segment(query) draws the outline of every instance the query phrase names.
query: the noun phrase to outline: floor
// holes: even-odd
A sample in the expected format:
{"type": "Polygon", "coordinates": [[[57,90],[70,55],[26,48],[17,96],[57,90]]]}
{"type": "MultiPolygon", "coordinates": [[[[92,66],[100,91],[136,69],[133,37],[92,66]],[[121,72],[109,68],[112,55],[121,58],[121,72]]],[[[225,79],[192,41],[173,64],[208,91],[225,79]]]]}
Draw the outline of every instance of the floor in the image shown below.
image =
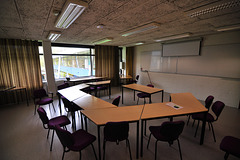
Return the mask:
{"type": "MultiPolygon", "coordinates": [[[[56,134],[54,138],[53,150],[50,153],[50,139],[52,138],[47,139],[47,130],[43,129],[42,123],[37,114],[34,116],[34,106],[32,100],[29,106],[26,105],[26,101],[19,104],[15,104],[3,106],[0,106],[0,124],[1,128],[0,137],[0,159],[3,160],[57,160],[61,159],[63,148],[56,134]]],[[[214,142],[212,134],[206,127],[205,141],[203,145],[199,145],[200,133],[200,129],[196,138],[194,136],[196,124],[192,128],[192,119],[188,125],[185,125],[184,130],[180,137],[181,149],[182,147],[183,160],[223,160],[224,152],[220,150],[219,145],[223,137],[227,135],[235,136],[240,138],[240,110],[238,109],[226,106],[217,122],[213,124],[214,126],[217,142],[214,142]]],[[[130,160],[128,151],[125,142],[122,142],[118,145],[111,143],[107,143],[106,154],[106,160],[130,160]]],[[[176,160],[180,159],[176,141],[170,148],[168,143],[158,142],[158,160],[176,160]]],[[[143,160],[154,160],[154,148],[155,140],[152,138],[149,149],[146,148],[148,137],[144,137],[144,155],[138,159],[143,160]]],[[[136,124],[130,124],[130,130],[129,137],[133,159],[136,159],[136,124]]],[[[121,107],[128,105],[135,105],[137,101],[133,101],[133,91],[129,90],[124,90],[124,105],[120,103],[121,107]]],[[[49,117],[54,117],[59,115],[58,101],[57,98],[54,102],[56,110],[55,113],[52,107],[44,106],[45,111],[46,110],[49,117]]],[[[95,158],[91,147],[88,147],[82,151],[82,160],[94,160],[95,158]]],[[[108,99],[108,96],[101,93],[101,98],[109,102],[119,95],[121,95],[121,90],[117,87],[112,87],[112,99],[108,99]]],[[[65,154],[65,159],[70,160],[75,159],[79,159],[79,153],[71,151],[65,154]]],[[[97,137],[97,127],[90,121],[88,121],[88,131],[97,137]]],[[[169,119],[162,119],[158,120],[154,120],[148,121],[148,125],[160,125],[163,121],[167,121],[169,119]]],[[[161,93],[153,95],[152,99],[153,103],[161,102],[161,93]]],[[[81,128],[78,114],[76,116],[77,120],[77,129],[81,128]]],[[[187,116],[183,116],[174,119],[187,121],[187,116]]],[[[164,101],[169,101],[169,94],[165,93],[164,96],[164,101]]],[[[230,155],[228,160],[236,160],[239,159],[230,155]]],[[[68,130],[72,132],[72,125],[67,125],[68,130]]],[[[94,145],[98,155],[97,140],[94,145]]],[[[140,100],[140,104],[143,104],[143,100],[140,100]]],[[[66,113],[62,107],[64,115],[66,115],[66,113]]],[[[147,136],[149,135],[149,131],[147,129],[147,136]]],[[[102,132],[103,127],[101,129],[101,136],[102,132]]]]}

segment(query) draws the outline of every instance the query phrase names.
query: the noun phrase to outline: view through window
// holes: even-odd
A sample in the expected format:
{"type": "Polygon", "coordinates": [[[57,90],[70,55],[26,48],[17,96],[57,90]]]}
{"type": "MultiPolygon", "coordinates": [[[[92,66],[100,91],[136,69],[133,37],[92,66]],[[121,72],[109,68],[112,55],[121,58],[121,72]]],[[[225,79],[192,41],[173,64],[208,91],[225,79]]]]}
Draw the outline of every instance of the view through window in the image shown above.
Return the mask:
{"type": "MultiPolygon", "coordinates": [[[[75,78],[86,76],[90,76],[95,75],[95,58],[94,49],[90,48],[60,47],[58,47],[52,46],[52,54],[54,73],[55,79],[65,79],[66,77],[75,78]]],[[[39,46],[40,59],[42,78],[44,80],[46,80],[46,71],[44,62],[43,51],[43,47],[39,46]]]]}

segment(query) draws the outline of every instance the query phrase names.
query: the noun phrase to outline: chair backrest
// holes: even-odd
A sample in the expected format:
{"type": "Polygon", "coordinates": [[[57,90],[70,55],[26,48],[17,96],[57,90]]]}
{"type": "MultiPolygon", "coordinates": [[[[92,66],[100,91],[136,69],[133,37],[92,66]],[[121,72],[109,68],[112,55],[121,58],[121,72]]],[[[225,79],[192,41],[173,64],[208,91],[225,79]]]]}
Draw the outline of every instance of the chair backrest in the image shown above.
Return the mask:
{"type": "Polygon", "coordinates": [[[216,116],[216,120],[215,118],[216,121],[220,115],[222,111],[225,106],[225,104],[224,103],[220,101],[216,101],[212,106],[212,110],[216,116]]]}
{"type": "Polygon", "coordinates": [[[66,98],[62,98],[62,102],[63,100],[64,107],[68,108],[68,109],[70,112],[73,111],[72,103],[68,100],[66,98]]]}
{"type": "Polygon", "coordinates": [[[205,102],[205,106],[208,110],[209,109],[213,101],[214,97],[211,95],[210,95],[206,98],[205,102]]]}
{"type": "Polygon", "coordinates": [[[160,134],[164,136],[167,140],[168,141],[173,141],[177,139],[178,139],[179,136],[182,132],[185,124],[184,121],[166,121],[168,122],[163,122],[161,126],[160,134]]]}
{"type": "Polygon", "coordinates": [[[47,96],[47,94],[45,90],[46,89],[41,88],[43,89],[34,90],[33,96],[34,94],[34,99],[38,98],[42,98],[47,96]]]}
{"type": "Polygon", "coordinates": [[[137,81],[139,79],[139,75],[137,75],[136,78],[137,81]]]}
{"type": "Polygon", "coordinates": [[[43,123],[44,124],[48,124],[49,120],[49,117],[48,119],[47,114],[45,110],[41,107],[40,106],[37,110],[38,113],[40,118],[43,123]]]}
{"type": "Polygon", "coordinates": [[[107,141],[115,142],[119,143],[117,142],[128,139],[129,125],[129,123],[127,122],[110,122],[106,123],[106,124],[104,128],[104,139],[107,141]]]}
{"type": "Polygon", "coordinates": [[[116,97],[113,101],[112,104],[118,106],[120,101],[121,96],[116,97]]]}
{"type": "Polygon", "coordinates": [[[70,148],[74,143],[74,141],[72,135],[69,131],[63,129],[58,125],[54,127],[56,128],[55,129],[58,137],[61,143],[64,147],[70,148]]]}
{"type": "Polygon", "coordinates": [[[149,84],[146,86],[154,88],[154,85],[150,84],[149,84]]]}
{"type": "Polygon", "coordinates": [[[62,84],[58,86],[57,85],[58,90],[59,90],[70,87],[69,83],[66,83],[62,84]]]}

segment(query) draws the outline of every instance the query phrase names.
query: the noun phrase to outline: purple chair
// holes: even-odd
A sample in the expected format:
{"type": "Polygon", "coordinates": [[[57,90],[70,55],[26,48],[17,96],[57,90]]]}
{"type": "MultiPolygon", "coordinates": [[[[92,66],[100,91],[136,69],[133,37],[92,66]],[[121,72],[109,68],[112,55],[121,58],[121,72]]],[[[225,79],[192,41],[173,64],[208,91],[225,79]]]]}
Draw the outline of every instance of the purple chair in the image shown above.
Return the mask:
{"type": "Polygon", "coordinates": [[[220,149],[225,152],[226,152],[224,158],[226,160],[228,159],[229,155],[230,154],[235,156],[239,158],[240,158],[240,139],[235,137],[229,136],[225,136],[222,140],[220,145],[220,149]]]}
{"type": "Polygon", "coordinates": [[[50,130],[53,130],[52,134],[52,138],[51,142],[50,151],[52,151],[52,147],[54,135],[54,126],[59,125],[61,127],[65,127],[63,128],[67,129],[66,126],[66,125],[70,124],[70,122],[68,118],[66,117],[68,116],[60,116],[50,119],[49,119],[45,110],[41,107],[40,106],[37,110],[38,113],[41,120],[43,124],[44,129],[48,129],[47,139],[48,139],[50,130]]]}
{"type": "Polygon", "coordinates": [[[155,160],[157,159],[157,142],[160,141],[168,142],[170,146],[171,145],[172,145],[175,140],[179,141],[178,142],[178,146],[181,160],[182,160],[181,148],[180,146],[179,137],[183,130],[184,126],[184,121],[177,121],[171,122],[173,121],[169,121],[167,122],[163,122],[161,126],[150,126],[149,129],[151,133],[150,134],[147,146],[147,148],[149,147],[149,143],[152,135],[156,138],[155,147],[155,160]]]}
{"type": "Polygon", "coordinates": [[[56,127],[55,125],[55,129],[59,139],[63,147],[63,151],[62,160],[64,159],[65,152],[74,151],[78,151],[80,155],[80,157],[79,159],[81,160],[81,150],[82,150],[91,144],[92,148],[93,149],[96,160],[97,160],[96,152],[95,151],[94,147],[92,143],[96,140],[96,137],[81,129],[76,131],[72,133],[66,130],[64,130],[57,125],[56,127]]]}
{"type": "MultiPolygon", "coordinates": [[[[211,108],[214,114],[215,114],[215,119],[214,116],[212,114],[208,113],[207,112],[206,119],[206,123],[207,121],[212,131],[214,140],[216,142],[215,134],[214,131],[212,123],[218,120],[219,117],[221,113],[225,106],[225,104],[224,103],[220,101],[216,101],[212,106],[212,108],[211,108]]],[[[191,116],[194,120],[198,120],[198,122],[194,137],[196,137],[197,131],[198,131],[199,123],[199,122],[204,120],[204,114],[195,114],[191,116]]]]}
{"type": "Polygon", "coordinates": [[[42,104],[43,105],[49,104],[49,110],[50,108],[50,104],[51,102],[54,109],[55,113],[56,111],[53,104],[53,93],[48,93],[51,94],[51,98],[49,97],[48,96],[47,91],[46,93],[45,89],[37,89],[39,90],[35,90],[33,94],[33,96],[35,107],[34,116],[36,113],[36,109],[37,105],[39,108],[42,104]]]}
{"type": "MultiPolygon", "coordinates": [[[[58,86],[57,85],[58,90],[64,89],[70,87],[69,83],[64,83],[62,84],[58,86]]],[[[59,101],[59,105],[61,108],[61,99],[64,98],[65,98],[65,97],[61,95],[61,94],[57,92],[57,94],[59,101]]],[[[65,109],[66,111],[66,108],[65,109]]]]}
{"type": "Polygon", "coordinates": [[[118,106],[120,101],[121,96],[119,96],[115,98],[112,103],[113,105],[118,106]]]}
{"type": "MultiPolygon", "coordinates": [[[[76,125],[75,112],[77,112],[83,109],[81,108],[75,104],[71,102],[64,97],[65,98],[62,98],[63,103],[65,108],[66,108],[68,114],[70,111],[72,118],[72,126],[75,130],[76,129],[76,125]]],[[[83,126],[82,117],[81,119],[82,124],[83,126]]]]}
{"type": "MultiPolygon", "coordinates": [[[[213,101],[214,97],[211,95],[210,95],[206,98],[205,102],[205,106],[208,110],[209,112],[209,109],[213,101]]],[[[188,125],[190,119],[190,115],[188,115],[188,119],[187,124],[188,125]]],[[[196,116],[199,114],[205,114],[203,113],[195,113],[197,114],[192,114],[196,116]]],[[[192,125],[193,126],[195,122],[195,119],[192,125]]]]}
{"type": "MultiPolygon", "coordinates": [[[[144,98],[144,105],[146,102],[145,98],[149,98],[149,103],[151,103],[151,94],[142,92],[140,93],[138,93],[137,96],[138,98],[137,103],[138,105],[139,99],[140,98],[144,98]]],[[[150,84],[149,84],[146,86],[154,88],[154,85],[150,84]]]]}
{"type": "Polygon", "coordinates": [[[104,135],[103,152],[103,160],[105,159],[106,142],[108,141],[111,142],[116,142],[117,146],[118,145],[120,141],[126,140],[126,143],[129,149],[130,159],[132,160],[130,145],[130,143],[128,139],[129,131],[129,123],[127,122],[107,122],[104,128],[104,135]]]}
{"type": "Polygon", "coordinates": [[[139,78],[139,75],[137,75],[135,80],[133,80],[133,83],[137,83],[139,78]]]}

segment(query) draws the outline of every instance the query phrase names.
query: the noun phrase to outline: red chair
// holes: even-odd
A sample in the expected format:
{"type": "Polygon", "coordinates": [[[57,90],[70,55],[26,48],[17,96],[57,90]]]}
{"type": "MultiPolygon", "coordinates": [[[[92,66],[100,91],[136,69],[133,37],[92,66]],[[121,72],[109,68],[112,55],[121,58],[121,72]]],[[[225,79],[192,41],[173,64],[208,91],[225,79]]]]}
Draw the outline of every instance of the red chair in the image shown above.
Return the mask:
{"type": "Polygon", "coordinates": [[[111,142],[116,142],[117,146],[118,145],[120,141],[126,140],[127,145],[129,149],[130,159],[132,160],[130,145],[128,138],[129,132],[129,123],[127,122],[107,122],[104,128],[104,135],[103,152],[103,160],[105,159],[106,142],[108,141],[111,142]]]}
{"type": "Polygon", "coordinates": [[[52,151],[52,147],[54,135],[54,126],[59,125],[61,127],[65,127],[63,128],[67,129],[66,126],[66,125],[70,124],[70,122],[68,118],[66,117],[68,116],[60,116],[50,119],[49,119],[45,110],[41,107],[40,106],[37,110],[38,113],[41,120],[43,124],[44,129],[48,129],[47,139],[48,139],[50,130],[53,130],[51,143],[50,150],[51,151],[52,151]]]}
{"type": "Polygon", "coordinates": [[[53,100],[53,93],[48,93],[51,94],[51,97],[48,97],[48,95],[46,91],[44,90],[46,89],[37,89],[39,90],[35,90],[33,94],[33,96],[35,107],[34,116],[36,113],[36,107],[39,106],[49,104],[49,110],[50,108],[50,104],[51,102],[54,109],[55,113],[56,111],[54,107],[53,100]]]}
{"type": "Polygon", "coordinates": [[[155,160],[157,159],[157,142],[160,141],[168,142],[170,146],[171,145],[172,145],[175,140],[179,141],[178,142],[178,146],[181,160],[182,160],[182,156],[180,144],[179,139],[179,137],[183,130],[184,126],[184,121],[176,121],[172,122],[170,121],[168,122],[163,122],[161,126],[150,126],[149,129],[151,133],[150,134],[147,146],[147,148],[149,147],[149,143],[152,135],[156,138],[155,147],[155,160]]]}
{"type": "MultiPolygon", "coordinates": [[[[224,103],[220,101],[216,101],[212,106],[212,110],[215,116],[215,119],[214,117],[211,113],[207,113],[206,118],[206,123],[207,121],[212,131],[214,140],[216,142],[215,134],[214,131],[212,123],[218,120],[219,117],[221,113],[225,106],[225,104],[224,103]]],[[[198,131],[199,123],[199,122],[204,120],[204,114],[195,114],[191,116],[194,120],[198,120],[198,122],[194,137],[196,137],[197,131],[198,131]]]]}
{"type": "MultiPolygon", "coordinates": [[[[139,99],[140,98],[144,98],[144,105],[146,102],[145,98],[149,98],[149,103],[151,103],[151,94],[147,93],[140,92],[142,93],[138,93],[137,96],[138,98],[137,103],[138,105],[139,99]]],[[[154,88],[154,85],[150,84],[149,84],[146,86],[154,88]]]]}
{"type": "Polygon", "coordinates": [[[55,125],[55,129],[59,139],[63,147],[63,151],[62,160],[64,159],[65,152],[74,151],[78,151],[80,155],[80,157],[79,159],[81,160],[81,150],[82,150],[90,145],[91,145],[94,152],[95,158],[97,159],[96,153],[94,147],[92,143],[96,140],[96,137],[85,131],[81,129],[76,131],[72,133],[66,130],[64,130],[57,125],[56,127],[55,125]]]}

